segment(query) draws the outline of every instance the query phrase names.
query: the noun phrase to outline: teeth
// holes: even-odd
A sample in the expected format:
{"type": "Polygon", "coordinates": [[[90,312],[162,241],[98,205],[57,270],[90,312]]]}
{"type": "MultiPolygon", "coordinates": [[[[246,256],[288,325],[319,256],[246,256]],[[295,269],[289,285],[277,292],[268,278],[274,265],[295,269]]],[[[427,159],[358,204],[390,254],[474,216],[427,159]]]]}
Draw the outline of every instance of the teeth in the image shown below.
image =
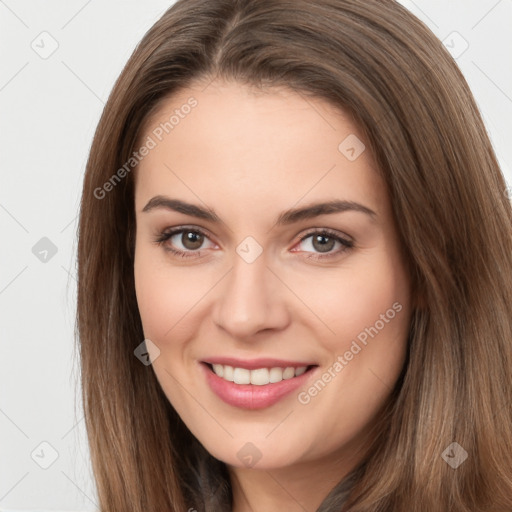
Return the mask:
{"type": "Polygon", "coordinates": [[[266,368],[260,368],[262,369],[257,369],[250,371],[250,383],[254,385],[264,385],[269,383],[270,382],[269,377],[269,370],[266,368]]]}
{"type": "Polygon", "coordinates": [[[235,368],[234,371],[234,383],[237,384],[250,384],[251,380],[251,371],[247,369],[239,368],[235,368]]]}
{"type": "Polygon", "coordinates": [[[269,381],[271,383],[275,383],[279,382],[284,379],[283,378],[283,372],[282,368],[276,367],[277,368],[273,368],[270,370],[269,381]]]}
{"type": "Polygon", "coordinates": [[[260,368],[252,370],[241,368],[235,368],[229,365],[213,364],[212,367],[216,375],[228,381],[238,384],[266,385],[270,383],[277,383],[283,380],[287,380],[305,373],[308,368],[305,366],[296,368],[292,367],[280,368],[282,367],[264,368],[260,368]]]}
{"type": "Polygon", "coordinates": [[[223,377],[224,375],[224,369],[223,365],[217,364],[212,364],[214,372],[220,377],[223,377]]]}
{"type": "Polygon", "coordinates": [[[300,367],[295,370],[295,376],[299,376],[303,374],[306,370],[308,368],[304,367],[300,367]]]}
{"type": "Polygon", "coordinates": [[[226,365],[227,366],[219,365],[217,366],[223,367],[223,375],[218,375],[224,378],[225,380],[233,382],[234,380],[234,371],[233,367],[226,365]]]}
{"type": "Polygon", "coordinates": [[[295,375],[295,369],[292,367],[287,367],[283,372],[283,376],[282,374],[283,379],[290,379],[294,377],[295,375]]]}

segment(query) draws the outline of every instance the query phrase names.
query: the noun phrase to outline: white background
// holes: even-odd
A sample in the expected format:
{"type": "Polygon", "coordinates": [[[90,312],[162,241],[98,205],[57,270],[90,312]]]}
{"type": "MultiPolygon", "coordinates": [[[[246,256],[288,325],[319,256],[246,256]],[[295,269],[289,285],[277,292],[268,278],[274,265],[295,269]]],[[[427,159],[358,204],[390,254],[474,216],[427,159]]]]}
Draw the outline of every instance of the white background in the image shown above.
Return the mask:
{"type": "MultiPolygon", "coordinates": [[[[2,243],[0,270],[0,375],[2,392],[0,396],[0,510],[96,510],[97,501],[89,464],[81,404],[75,343],[73,337],[76,284],[75,260],[77,216],[84,169],[93,134],[104,104],[116,78],[140,38],[170,5],[172,1],[68,0],[38,1],[0,0],[0,153],[1,157],[0,220],[2,243]],[[44,263],[31,250],[38,243],[37,248],[49,250],[44,263]],[[59,46],[52,55],[42,59],[39,53],[53,49],[51,44],[59,46]],[[39,466],[52,461],[52,449],[58,457],[47,470],[39,466]]],[[[402,0],[403,4],[427,24],[441,40],[447,40],[457,54],[470,44],[457,60],[472,89],[481,110],[508,183],[512,183],[512,0],[402,0]]]]}

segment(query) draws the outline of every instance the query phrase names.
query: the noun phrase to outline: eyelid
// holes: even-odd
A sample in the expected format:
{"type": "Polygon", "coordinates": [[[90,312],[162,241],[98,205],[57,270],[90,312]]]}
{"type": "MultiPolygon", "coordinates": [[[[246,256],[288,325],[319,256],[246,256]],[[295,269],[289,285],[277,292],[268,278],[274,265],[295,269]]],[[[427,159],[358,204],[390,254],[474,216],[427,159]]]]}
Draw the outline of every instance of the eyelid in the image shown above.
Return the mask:
{"type": "Polygon", "coordinates": [[[294,247],[313,235],[322,235],[333,239],[341,244],[342,248],[335,251],[323,253],[319,252],[301,251],[310,255],[305,258],[316,260],[331,259],[337,258],[348,251],[354,249],[355,245],[354,239],[346,234],[342,234],[335,230],[328,228],[315,227],[309,229],[305,234],[301,235],[298,242],[294,246],[294,247]]]}
{"type": "Polygon", "coordinates": [[[335,230],[329,228],[321,227],[315,227],[313,228],[309,228],[305,234],[301,235],[298,241],[302,241],[306,238],[314,234],[325,234],[331,236],[335,238],[343,239],[348,242],[353,242],[353,240],[350,236],[335,230]]]}
{"type": "MultiPolygon", "coordinates": [[[[158,245],[163,244],[171,238],[176,235],[185,232],[192,232],[200,234],[209,240],[213,245],[218,245],[210,239],[212,238],[206,230],[197,226],[185,225],[181,225],[174,227],[170,228],[166,228],[162,230],[157,232],[154,242],[158,244],[158,245]]],[[[200,249],[195,251],[191,250],[186,251],[176,250],[171,249],[167,248],[170,252],[181,253],[199,254],[205,249],[200,249]]]]}

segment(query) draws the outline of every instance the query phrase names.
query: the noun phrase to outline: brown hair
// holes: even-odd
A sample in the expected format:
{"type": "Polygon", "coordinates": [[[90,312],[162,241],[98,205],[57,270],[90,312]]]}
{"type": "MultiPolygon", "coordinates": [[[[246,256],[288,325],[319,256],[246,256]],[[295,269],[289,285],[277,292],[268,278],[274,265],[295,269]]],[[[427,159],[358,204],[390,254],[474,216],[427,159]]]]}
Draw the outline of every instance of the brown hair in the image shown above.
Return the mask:
{"type": "MultiPolygon", "coordinates": [[[[343,510],[353,512],[449,510],[453,512],[512,511],[512,209],[506,193],[506,185],[472,94],[455,62],[428,28],[394,0],[178,0],[142,39],[114,86],[99,123],[87,163],[80,214],[78,256],[78,327],[84,410],[93,468],[101,509],[108,512],[185,511],[223,511],[231,508],[231,488],[225,465],[208,454],[183,424],[161,389],[150,366],[144,366],[133,354],[144,338],[134,290],[133,261],[135,220],[133,173],[114,174],[131,158],[145,122],[166,97],[192,84],[220,77],[253,87],[285,86],[304,95],[321,98],[354,116],[387,183],[398,232],[410,269],[417,306],[411,321],[407,363],[387,409],[374,447],[364,463],[343,510]],[[455,470],[440,456],[455,441],[468,453],[468,458],[455,470]]],[[[340,511],[336,487],[319,509],[324,512],[340,511]]]]}

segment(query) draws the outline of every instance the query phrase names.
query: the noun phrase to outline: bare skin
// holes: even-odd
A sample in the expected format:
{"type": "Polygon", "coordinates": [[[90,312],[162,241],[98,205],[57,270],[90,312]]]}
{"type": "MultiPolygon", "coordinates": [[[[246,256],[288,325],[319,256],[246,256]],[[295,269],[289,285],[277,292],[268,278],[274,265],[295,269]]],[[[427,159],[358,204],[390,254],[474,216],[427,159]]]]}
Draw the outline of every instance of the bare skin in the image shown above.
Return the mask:
{"type": "Polygon", "coordinates": [[[354,152],[337,146],[352,134],[365,141],[349,117],[322,100],[307,98],[285,88],[256,93],[241,84],[214,81],[208,87],[200,83],[169,98],[150,120],[142,139],[151,136],[157,143],[137,168],[135,198],[137,224],[135,270],[137,298],[145,335],[161,352],[152,365],[162,389],[189,429],[213,456],[227,463],[232,479],[235,512],[314,511],[336,483],[360,462],[376,415],[395,384],[404,363],[411,310],[410,282],[401,253],[388,195],[368,149],[353,160],[354,152]],[[248,360],[263,357],[315,363],[301,387],[270,406],[251,411],[225,403],[208,385],[202,362],[216,355],[248,360]],[[336,200],[347,200],[371,209],[375,215],[351,209],[304,218],[282,225],[275,222],[284,211],[336,200]],[[142,211],[155,195],[176,199],[215,211],[220,220],[216,222],[158,206],[142,211]],[[198,105],[159,141],[153,131],[193,95],[198,105]],[[186,230],[160,243],[154,241],[164,232],[184,226],[186,230]],[[236,247],[254,255],[259,246],[262,252],[250,264],[236,247]],[[172,254],[170,248],[188,253],[188,258],[172,254]],[[335,237],[353,243],[350,248],[335,237]],[[242,456],[249,450],[252,462],[242,456]]]}

